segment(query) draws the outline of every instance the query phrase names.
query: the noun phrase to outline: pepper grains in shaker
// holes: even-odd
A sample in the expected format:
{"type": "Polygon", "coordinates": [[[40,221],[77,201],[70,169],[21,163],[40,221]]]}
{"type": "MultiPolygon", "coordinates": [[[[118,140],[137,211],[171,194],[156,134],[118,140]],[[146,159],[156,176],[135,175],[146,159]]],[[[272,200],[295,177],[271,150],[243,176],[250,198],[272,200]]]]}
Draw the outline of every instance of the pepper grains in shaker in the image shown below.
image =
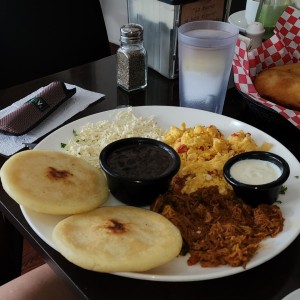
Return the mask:
{"type": "Polygon", "coordinates": [[[119,86],[127,91],[132,91],[144,88],[147,84],[147,54],[145,49],[143,45],[143,27],[138,24],[130,23],[121,27],[120,32],[120,47],[117,52],[117,83],[119,86]]]}

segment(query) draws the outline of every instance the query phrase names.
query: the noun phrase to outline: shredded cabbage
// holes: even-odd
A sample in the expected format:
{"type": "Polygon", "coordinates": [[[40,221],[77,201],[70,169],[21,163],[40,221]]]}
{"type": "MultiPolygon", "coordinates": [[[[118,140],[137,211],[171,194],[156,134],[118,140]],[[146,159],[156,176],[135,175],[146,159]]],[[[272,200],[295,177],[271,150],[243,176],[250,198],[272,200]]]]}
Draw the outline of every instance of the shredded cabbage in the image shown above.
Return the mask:
{"type": "Polygon", "coordinates": [[[82,127],[79,131],[74,131],[73,137],[65,144],[64,149],[69,154],[83,158],[92,165],[99,168],[99,156],[102,149],[111,142],[124,138],[133,137],[143,137],[161,140],[166,131],[159,127],[153,116],[151,117],[138,117],[133,113],[133,109],[130,107],[116,114],[113,121],[104,120],[94,123],[88,123],[82,127]]]}

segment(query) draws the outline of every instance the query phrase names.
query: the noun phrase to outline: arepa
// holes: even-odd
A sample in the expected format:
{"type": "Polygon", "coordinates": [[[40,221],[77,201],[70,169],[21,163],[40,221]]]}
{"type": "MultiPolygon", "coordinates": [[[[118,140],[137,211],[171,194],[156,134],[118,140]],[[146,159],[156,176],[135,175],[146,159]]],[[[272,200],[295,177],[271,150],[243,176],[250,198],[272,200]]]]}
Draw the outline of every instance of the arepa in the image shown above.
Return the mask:
{"type": "Polygon", "coordinates": [[[87,213],[70,216],[58,223],[54,228],[52,237],[58,251],[67,259],[73,263],[85,269],[101,272],[139,272],[148,270],[166,263],[176,257],[180,252],[182,245],[182,239],[179,230],[167,219],[161,215],[146,209],[129,206],[117,206],[113,207],[102,207],[87,213]]]}
{"type": "Polygon", "coordinates": [[[28,150],[16,154],[10,157],[2,166],[0,174],[3,187],[7,194],[19,204],[37,212],[58,215],[75,214],[89,211],[98,207],[108,199],[109,192],[104,174],[98,169],[92,166],[82,159],[59,151],[33,150],[28,150]]]}
{"type": "Polygon", "coordinates": [[[254,85],[256,90],[260,96],[277,104],[290,109],[300,111],[300,63],[292,64],[275,67],[265,70],[258,74],[254,81],[254,85]]]}

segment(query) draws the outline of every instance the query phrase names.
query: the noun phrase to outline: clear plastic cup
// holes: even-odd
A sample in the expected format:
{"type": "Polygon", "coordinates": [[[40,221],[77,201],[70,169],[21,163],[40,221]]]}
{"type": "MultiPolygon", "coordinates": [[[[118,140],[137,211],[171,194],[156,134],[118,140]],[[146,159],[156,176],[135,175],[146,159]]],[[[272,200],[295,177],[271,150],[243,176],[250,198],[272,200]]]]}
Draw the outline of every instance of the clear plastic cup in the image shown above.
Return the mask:
{"type": "Polygon", "coordinates": [[[221,114],[223,110],[224,102],[233,59],[234,51],[239,32],[239,28],[234,25],[219,21],[204,21],[191,22],[181,25],[178,30],[179,64],[179,90],[180,106],[196,108],[221,114]]]}

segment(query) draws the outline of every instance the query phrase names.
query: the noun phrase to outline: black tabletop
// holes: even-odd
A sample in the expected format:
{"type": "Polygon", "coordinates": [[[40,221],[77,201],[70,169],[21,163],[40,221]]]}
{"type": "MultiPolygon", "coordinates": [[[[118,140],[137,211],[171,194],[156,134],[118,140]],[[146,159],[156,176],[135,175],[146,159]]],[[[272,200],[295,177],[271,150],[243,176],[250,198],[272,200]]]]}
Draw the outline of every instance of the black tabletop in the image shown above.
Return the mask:
{"type": "MultiPolygon", "coordinates": [[[[189,282],[160,282],[126,278],[114,275],[98,273],[81,269],[68,261],[39,238],[24,219],[19,207],[0,187],[0,210],[10,222],[35,248],[45,260],[55,271],[78,295],[79,299],[119,299],[123,298],[138,299],[181,299],[187,297],[193,299],[270,299],[279,300],[292,291],[300,287],[300,241],[299,237],[286,249],[274,258],[256,268],[234,275],[222,278],[210,280],[189,282]]],[[[150,69],[148,87],[143,91],[128,94],[116,86],[115,55],[110,57],[25,84],[8,89],[0,91],[0,109],[55,80],[60,80],[87,89],[105,94],[105,98],[75,116],[68,122],[90,114],[111,109],[125,105],[178,105],[178,80],[170,80],[150,69]]],[[[283,144],[300,160],[299,130],[289,127],[281,129],[270,125],[255,114],[234,87],[228,90],[223,114],[241,120],[267,132],[283,144]]],[[[0,157],[0,167],[4,162],[7,157],[0,157]]]]}

